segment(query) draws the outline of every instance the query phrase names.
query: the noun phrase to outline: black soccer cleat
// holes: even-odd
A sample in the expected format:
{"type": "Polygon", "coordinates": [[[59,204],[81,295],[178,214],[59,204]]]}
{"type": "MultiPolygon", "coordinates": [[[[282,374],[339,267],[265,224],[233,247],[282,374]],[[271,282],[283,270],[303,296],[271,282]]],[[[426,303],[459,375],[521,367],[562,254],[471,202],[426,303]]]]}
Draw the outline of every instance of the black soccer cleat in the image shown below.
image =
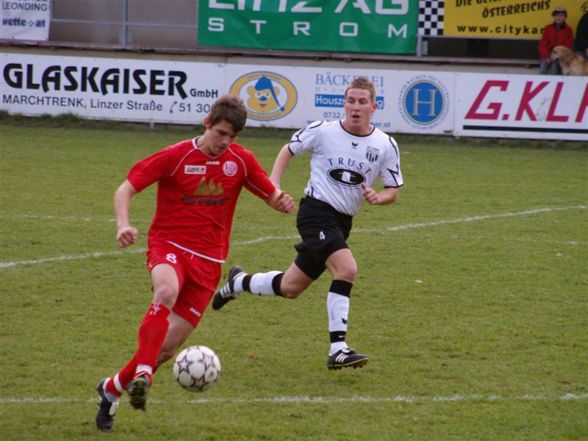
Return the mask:
{"type": "Polygon", "coordinates": [[[111,432],[113,427],[114,419],[120,401],[111,401],[107,398],[104,387],[107,379],[102,379],[96,387],[100,399],[98,411],[96,415],[96,421],[97,429],[104,432],[111,432]]]}
{"type": "Polygon", "coordinates": [[[127,389],[129,396],[129,402],[133,408],[145,411],[146,409],[146,405],[148,392],[151,382],[147,375],[139,375],[133,379],[127,389]]]}
{"type": "Polygon", "coordinates": [[[235,300],[238,296],[240,294],[234,291],[234,281],[237,276],[244,273],[243,269],[238,266],[233,266],[229,271],[227,276],[227,280],[223,286],[216,292],[213,298],[212,306],[214,310],[218,310],[222,308],[225,304],[232,300],[235,300]]]}
{"type": "Polygon", "coordinates": [[[368,361],[368,355],[359,354],[354,350],[350,348],[344,348],[329,356],[327,362],[327,368],[330,370],[337,370],[342,368],[353,367],[354,369],[363,367],[368,361]]]}

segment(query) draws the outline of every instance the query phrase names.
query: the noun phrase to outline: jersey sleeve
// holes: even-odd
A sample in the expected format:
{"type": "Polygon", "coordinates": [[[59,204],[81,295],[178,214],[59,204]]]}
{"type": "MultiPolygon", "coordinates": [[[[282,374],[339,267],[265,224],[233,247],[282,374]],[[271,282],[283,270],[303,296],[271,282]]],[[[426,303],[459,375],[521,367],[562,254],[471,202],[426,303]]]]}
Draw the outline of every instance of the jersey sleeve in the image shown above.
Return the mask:
{"type": "Polygon", "coordinates": [[[292,135],[289,145],[290,152],[294,155],[312,151],[318,143],[318,139],[321,131],[321,128],[325,122],[323,121],[315,121],[304,128],[299,130],[292,135]]]}
{"type": "Polygon", "coordinates": [[[246,176],[244,185],[251,193],[264,200],[268,198],[276,189],[272,181],[270,180],[268,175],[251,151],[244,150],[245,154],[243,155],[246,165],[246,176]]]}
{"type": "Polygon", "coordinates": [[[399,150],[395,140],[391,137],[389,137],[390,146],[386,151],[380,174],[383,185],[387,188],[396,188],[400,187],[404,184],[403,177],[400,167],[400,161],[399,150]]]}
{"type": "Polygon", "coordinates": [[[173,146],[171,146],[145,158],[134,165],[129,172],[127,178],[138,193],[150,185],[158,181],[162,178],[171,174],[170,166],[173,162],[173,146]]]}

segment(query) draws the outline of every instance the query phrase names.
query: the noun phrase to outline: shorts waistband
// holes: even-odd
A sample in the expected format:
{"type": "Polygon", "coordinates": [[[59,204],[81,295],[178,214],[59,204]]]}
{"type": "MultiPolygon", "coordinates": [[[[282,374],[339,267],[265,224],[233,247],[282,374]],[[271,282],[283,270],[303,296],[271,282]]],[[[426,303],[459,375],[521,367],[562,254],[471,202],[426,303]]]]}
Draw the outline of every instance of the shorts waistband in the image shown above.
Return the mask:
{"type": "Polygon", "coordinates": [[[353,216],[340,212],[326,202],[320,200],[307,195],[301,199],[301,202],[305,201],[305,202],[315,206],[316,207],[321,207],[327,209],[335,215],[340,218],[348,221],[352,221],[353,216]]]}

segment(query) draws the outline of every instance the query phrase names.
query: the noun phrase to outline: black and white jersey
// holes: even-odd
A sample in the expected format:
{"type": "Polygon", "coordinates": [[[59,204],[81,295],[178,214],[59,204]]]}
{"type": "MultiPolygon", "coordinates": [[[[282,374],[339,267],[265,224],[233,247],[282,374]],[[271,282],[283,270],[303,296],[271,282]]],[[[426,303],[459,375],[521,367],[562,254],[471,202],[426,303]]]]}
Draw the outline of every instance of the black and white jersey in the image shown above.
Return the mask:
{"type": "Polygon", "coordinates": [[[393,138],[375,127],[368,135],[362,136],[353,135],[344,129],[340,121],[316,121],[295,133],[289,143],[290,152],[295,155],[307,152],[312,152],[310,178],[304,193],[309,196],[327,203],[341,213],[354,215],[358,212],[363,200],[361,192],[361,183],[371,187],[378,176],[385,187],[397,188],[403,185],[398,146],[393,138]]]}

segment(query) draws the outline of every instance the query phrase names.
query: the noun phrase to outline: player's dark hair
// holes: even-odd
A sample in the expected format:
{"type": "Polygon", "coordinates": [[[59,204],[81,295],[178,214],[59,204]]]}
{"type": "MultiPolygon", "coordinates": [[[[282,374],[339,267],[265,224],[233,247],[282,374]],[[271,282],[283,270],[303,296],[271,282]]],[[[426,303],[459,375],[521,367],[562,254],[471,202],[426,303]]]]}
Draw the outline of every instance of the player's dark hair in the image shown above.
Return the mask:
{"type": "Polygon", "coordinates": [[[208,123],[212,126],[224,121],[228,122],[232,127],[234,132],[237,133],[241,132],[245,126],[247,117],[247,110],[241,98],[231,95],[224,95],[214,102],[208,115],[208,123]]]}
{"type": "Polygon", "coordinates": [[[368,90],[370,94],[370,98],[373,103],[376,98],[376,93],[375,88],[372,82],[368,78],[364,76],[360,76],[353,79],[345,91],[345,98],[349,89],[361,89],[368,90]]]}

